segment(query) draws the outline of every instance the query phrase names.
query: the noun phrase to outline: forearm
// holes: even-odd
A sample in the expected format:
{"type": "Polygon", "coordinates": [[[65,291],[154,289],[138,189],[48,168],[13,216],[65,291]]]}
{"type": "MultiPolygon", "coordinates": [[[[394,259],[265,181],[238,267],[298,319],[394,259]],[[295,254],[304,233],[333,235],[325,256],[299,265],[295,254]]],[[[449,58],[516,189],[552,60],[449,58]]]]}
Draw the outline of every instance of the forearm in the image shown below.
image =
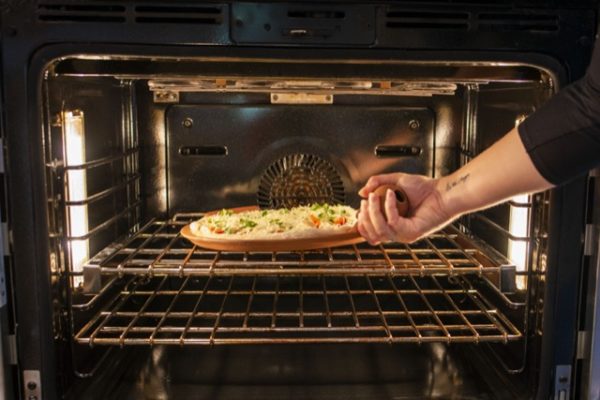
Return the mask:
{"type": "Polygon", "coordinates": [[[437,189],[441,194],[443,203],[449,215],[456,216],[473,211],[485,208],[506,200],[517,194],[535,192],[547,189],[554,186],[542,177],[531,160],[515,128],[497,142],[475,158],[470,162],[453,173],[440,179],[437,184],[437,189]]]}

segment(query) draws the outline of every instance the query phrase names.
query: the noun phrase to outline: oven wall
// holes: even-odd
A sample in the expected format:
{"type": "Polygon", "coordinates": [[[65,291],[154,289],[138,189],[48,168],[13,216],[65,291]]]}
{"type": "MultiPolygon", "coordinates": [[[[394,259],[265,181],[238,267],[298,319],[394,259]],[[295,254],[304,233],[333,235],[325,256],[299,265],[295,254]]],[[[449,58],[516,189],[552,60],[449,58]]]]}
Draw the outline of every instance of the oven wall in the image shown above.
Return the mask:
{"type": "Polygon", "coordinates": [[[216,94],[182,93],[178,104],[167,106],[154,103],[144,81],[136,83],[140,126],[139,130],[142,147],[142,171],[148,171],[144,178],[146,213],[150,215],[168,214],[256,204],[261,180],[269,166],[293,154],[309,154],[317,156],[332,167],[343,184],[342,200],[356,207],[360,201],[356,193],[372,174],[400,171],[432,176],[447,173],[457,166],[463,100],[458,96],[408,97],[339,95],[333,105],[271,105],[268,94],[216,94]],[[377,145],[401,145],[418,147],[421,151],[419,156],[377,157],[374,150],[377,145]],[[221,146],[227,149],[227,155],[182,156],[178,150],[185,146],[221,146]],[[183,125],[185,120],[194,122],[190,128],[183,125]],[[206,188],[199,193],[197,187],[206,188]]]}

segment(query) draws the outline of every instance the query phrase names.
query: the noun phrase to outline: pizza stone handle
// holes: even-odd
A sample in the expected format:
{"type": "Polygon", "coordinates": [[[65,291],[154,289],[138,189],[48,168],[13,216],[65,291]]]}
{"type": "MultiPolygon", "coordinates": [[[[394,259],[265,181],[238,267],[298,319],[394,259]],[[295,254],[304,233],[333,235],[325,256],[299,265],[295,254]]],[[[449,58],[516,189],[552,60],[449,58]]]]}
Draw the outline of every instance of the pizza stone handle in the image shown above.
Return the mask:
{"type": "Polygon", "coordinates": [[[380,208],[384,214],[386,192],[389,189],[393,190],[397,200],[396,205],[398,210],[398,214],[402,217],[406,217],[408,215],[409,207],[409,203],[408,198],[405,192],[401,188],[395,187],[388,185],[382,185],[375,190],[374,194],[378,196],[380,200],[380,208]]]}

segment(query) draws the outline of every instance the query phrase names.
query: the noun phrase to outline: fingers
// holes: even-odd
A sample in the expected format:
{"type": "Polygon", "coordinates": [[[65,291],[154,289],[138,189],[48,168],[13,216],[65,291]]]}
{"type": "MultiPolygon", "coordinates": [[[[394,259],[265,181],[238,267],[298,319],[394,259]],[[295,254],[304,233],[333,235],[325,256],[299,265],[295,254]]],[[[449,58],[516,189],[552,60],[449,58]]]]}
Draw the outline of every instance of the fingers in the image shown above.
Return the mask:
{"type": "Polygon", "coordinates": [[[392,233],[394,240],[403,243],[408,243],[413,242],[417,238],[414,234],[411,229],[414,225],[410,218],[406,218],[400,215],[398,211],[396,195],[392,190],[388,189],[385,195],[385,200],[384,209],[388,227],[392,233]]]}
{"type": "Polygon", "coordinates": [[[370,220],[368,209],[368,204],[367,200],[361,200],[361,204],[359,213],[358,218],[358,230],[361,235],[372,245],[376,245],[379,241],[376,234],[372,224],[370,220]]]}
{"type": "Polygon", "coordinates": [[[369,194],[370,193],[382,184],[380,183],[379,182],[379,176],[372,176],[367,182],[358,192],[359,195],[364,198],[367,198],[369,194]]]}
{"type": "Polygon", "coordinates": [[[386,184],[395,185],[398,179],[401,174],[397,173],[391,174],[385,174],[372,176],[362,188],[358,192],[361,197],[367,198],[370,193],[380,186],[386,184]]]}
{"type": "Polygon", "coordinates": [[[369,216],[374,230],[380,242],[381,241],[388,241],[394,239],[394,232],[390,228],[382,212],[380,204],[380,198],[373,193],[369,194],[368,208],[369,216]]]}
{"type": "Polygon", "coordinates": [[[384,209],[387,222],[391,227],[395,227],[400,219],[399,213],[398,212],[396,196],[392,190],[388,189],[385,195],[385,200],[384,209]]]}
{"type": "Polygon", "coordinates": [[[371,193],[368,198],[368,200],[362,200],[358,218],[358,228],[359,232],[370,244],[375,245],[382,241],[386,242],[394,239],[395,234],[388,224],[380,207],[380,199],[375,194],[371,193]]]}

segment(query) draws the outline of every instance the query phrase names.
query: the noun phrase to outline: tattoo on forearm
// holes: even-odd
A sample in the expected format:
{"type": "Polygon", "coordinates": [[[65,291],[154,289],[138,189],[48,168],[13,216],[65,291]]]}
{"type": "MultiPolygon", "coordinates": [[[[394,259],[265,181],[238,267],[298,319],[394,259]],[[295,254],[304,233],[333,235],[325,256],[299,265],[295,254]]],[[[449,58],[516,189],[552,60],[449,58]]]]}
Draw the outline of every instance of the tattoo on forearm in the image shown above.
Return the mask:
{"type": "Polygon", "coordinates": [[[471,173],[468,173],[460,177],[454,181],[450,182],[447,183],[446,188],[446,192],[450,191],[451,190],[458,185],[463,183],[469,178],[470,174],[471,173]]]}

